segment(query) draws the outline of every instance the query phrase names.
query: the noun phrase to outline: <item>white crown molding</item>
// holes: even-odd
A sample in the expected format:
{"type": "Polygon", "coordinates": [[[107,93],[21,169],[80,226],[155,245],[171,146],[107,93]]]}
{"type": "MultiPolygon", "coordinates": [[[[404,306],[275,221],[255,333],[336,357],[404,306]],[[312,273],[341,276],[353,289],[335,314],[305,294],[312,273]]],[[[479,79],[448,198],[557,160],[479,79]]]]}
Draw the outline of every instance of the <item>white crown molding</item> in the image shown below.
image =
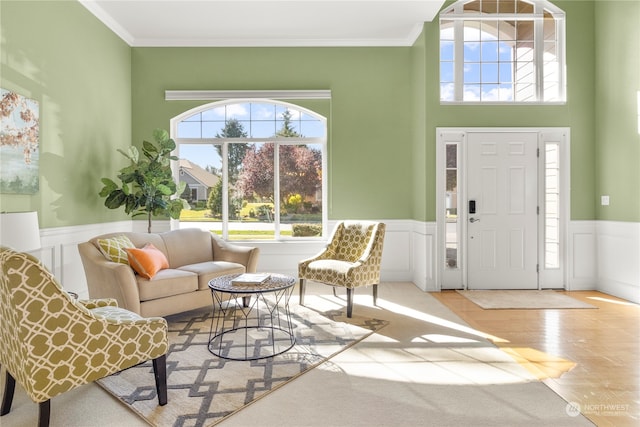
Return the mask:
{"type": "Polygon", "coordinates": [[[105,25],[130,46],[134,46],[135,38],[108,14],[96,3],[92,0],[78,0],[82,5],[105,25]]]}
{"type": "Polygon", "coordinates": [[[412,46],[422,30],[422,25],[418,25],[410,34],[407,38],[395,39],[346,39],[342,40],[336,39],[270,39],[266,38],[256,39],[226,39],[222,40],[216,39],[136,39],[129,43],[131,47],[408,47],[412,46]]]}

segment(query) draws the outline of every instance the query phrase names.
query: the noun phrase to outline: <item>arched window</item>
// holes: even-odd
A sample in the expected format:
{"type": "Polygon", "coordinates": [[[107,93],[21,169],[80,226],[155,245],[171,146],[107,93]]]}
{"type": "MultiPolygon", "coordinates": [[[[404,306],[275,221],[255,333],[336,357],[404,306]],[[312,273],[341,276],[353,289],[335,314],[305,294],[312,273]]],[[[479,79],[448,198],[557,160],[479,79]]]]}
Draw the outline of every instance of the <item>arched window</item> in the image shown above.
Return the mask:
{"type": "Polygon", "coordinates": [[[172,135],[177,145],[180,172],[177,177],[189,187],[207,188],[197,192],[197,200],[193,200],[194,192],[186,192],[182,195],[194,208],[190,211],[182,211],[181,226],[194,226],[193,222],[199,222],[198,226],[217,232],[227,240],[277,240],[322,237],[326,214],[324,201],[326,153],[326,119],[318,114],[296,105],[279,101],[259,99],[239,100],[235,99],[211,103],[186,112],[172,120],[172,135]]]}
{"type": "Polygon", "coordinates": [[[440,103],[470,102],[475,103],[562,103],[566,102],[565,87],[565,17],[564,12],[547,1],[533,0],[460,0],[444,10],[440,14],[440,103]]]}

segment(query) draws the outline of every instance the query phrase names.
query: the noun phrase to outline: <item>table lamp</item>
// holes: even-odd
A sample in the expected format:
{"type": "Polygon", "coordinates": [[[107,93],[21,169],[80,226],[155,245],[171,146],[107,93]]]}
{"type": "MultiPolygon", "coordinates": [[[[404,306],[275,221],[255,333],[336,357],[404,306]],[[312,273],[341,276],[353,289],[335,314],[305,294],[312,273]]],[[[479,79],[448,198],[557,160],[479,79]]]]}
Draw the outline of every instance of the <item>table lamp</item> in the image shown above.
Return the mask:
{"type": "Polygon", "coordinates": [[[0,213],[0,246],[9,247],[19,252],[28,252],[37,250],[41,248],[40,236],[38,218],[38,214],[35,212],[6,212],[0,213]]]}

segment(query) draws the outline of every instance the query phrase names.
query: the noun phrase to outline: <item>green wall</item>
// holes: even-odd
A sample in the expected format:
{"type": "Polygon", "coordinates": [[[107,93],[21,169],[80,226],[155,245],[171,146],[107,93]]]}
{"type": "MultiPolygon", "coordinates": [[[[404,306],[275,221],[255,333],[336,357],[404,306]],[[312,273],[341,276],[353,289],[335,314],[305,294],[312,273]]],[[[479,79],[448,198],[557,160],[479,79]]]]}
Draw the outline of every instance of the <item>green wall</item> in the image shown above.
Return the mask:
{"type": "Polygon", "coordinates": [[[426,106],[425,102],[426,94],[426,60],[425,37],[423,32],[417,39],[412,48],[412,62],[411,66],[412,74],[412,115],[413,125],[412,164],[413,172],[412,185],[413,211],[412,218],[425,220],[428,216],[427,199],[431,202],[431,209],[435,216],[435,177],[433,173],[429,174],[428,170],[435,171],[435,148],[427,153],[426,134],[426,106]]]}
{"type": "Polygon", "coordinates": [[[410,67],[411,48],[134,48],[132,56],[133,70],[133,135],[135,141],[142,140],[155,127],[168,127],[170,119],[188,109],[207,102],[193,103],[164,100],[165,90],[264,90],[287,89],[330,89],[332,93],[330,116],[328,192],[329,218],[404,219],[412,217],[412,133],[410,67]]]}
{"type": "Polygon", "coordinates": [[[597,141],[595,153],[597,182],[596,193],[598,200],[597,207],[597,218],[605,220],[632,221],[640,221],[640,132],[638,121],[638,98],[640,91],[640,2],[612,1],[596,3],[596,99],[596,113],[597,117],[596,136],[597,141]],[[599,199],[600,195],[610,195],[610,206],[600,206],[599,199]]]}
{"type": "Polygon", "coordinates": [[[106,210],[97,194],[101,188],[100,179],[123,166],[123,157],[114,150],[131,145],[131,48],[101,23],[79,3],[67,1],[1,1],[0,14],[2,42],[1,49],[0,87],[16,92],[39,101],[40,110],[40,191],[33,195],[0,194],[0,211],[38,210],[41,228],[77,225],[113,221],[126,218],[121,212],[106,210]]]}
{"type": "Polygon", "coordinates": [[[165,89],[332,89],[332,102],[304,103],[329,118],[329,218],[373,218],[435,220],[435,128],[447,126],[567,126],[571,128],[571,215],[574,220],[598,219],[640,221],[639,159],[636,94],[640,87],[638,22],[640,3],[623,1],[556,1],[567,15],[568,104],[561,106],[440,106],[438,90],[438,22],[425,23],[423,33],[412,47],[366,48],[130,48],[76,1],[0,1],[2,40],[0,86],[39,100],[41,109],[41,187],[37,195],[0,195],[0,210],[15,211],[35,209],[40,212],[42,228],[116,221],[128,218],[121,210],[107,211],[98,195],[101,177],[111,176],[127,162],[116,150],[149,138],[155,127],[168,127],[170,118],[202,103],[164,100],[165,89]],[[610,207],[599,207],[600,194],[611,195],[610,207]]]}

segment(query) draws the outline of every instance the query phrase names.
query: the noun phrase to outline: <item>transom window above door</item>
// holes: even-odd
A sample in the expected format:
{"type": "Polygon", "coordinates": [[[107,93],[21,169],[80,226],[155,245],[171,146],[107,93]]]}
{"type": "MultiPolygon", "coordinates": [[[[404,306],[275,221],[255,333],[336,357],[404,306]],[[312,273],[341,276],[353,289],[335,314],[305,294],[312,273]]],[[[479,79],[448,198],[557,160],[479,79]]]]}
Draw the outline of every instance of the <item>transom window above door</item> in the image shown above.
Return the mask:
{"type": "Polygon", "coordinates": [[[566,102],[565,87],[565,13],[547,1],[531,0],[461,0],[440,12],[440,103],[562,103],[566,102]]]}

